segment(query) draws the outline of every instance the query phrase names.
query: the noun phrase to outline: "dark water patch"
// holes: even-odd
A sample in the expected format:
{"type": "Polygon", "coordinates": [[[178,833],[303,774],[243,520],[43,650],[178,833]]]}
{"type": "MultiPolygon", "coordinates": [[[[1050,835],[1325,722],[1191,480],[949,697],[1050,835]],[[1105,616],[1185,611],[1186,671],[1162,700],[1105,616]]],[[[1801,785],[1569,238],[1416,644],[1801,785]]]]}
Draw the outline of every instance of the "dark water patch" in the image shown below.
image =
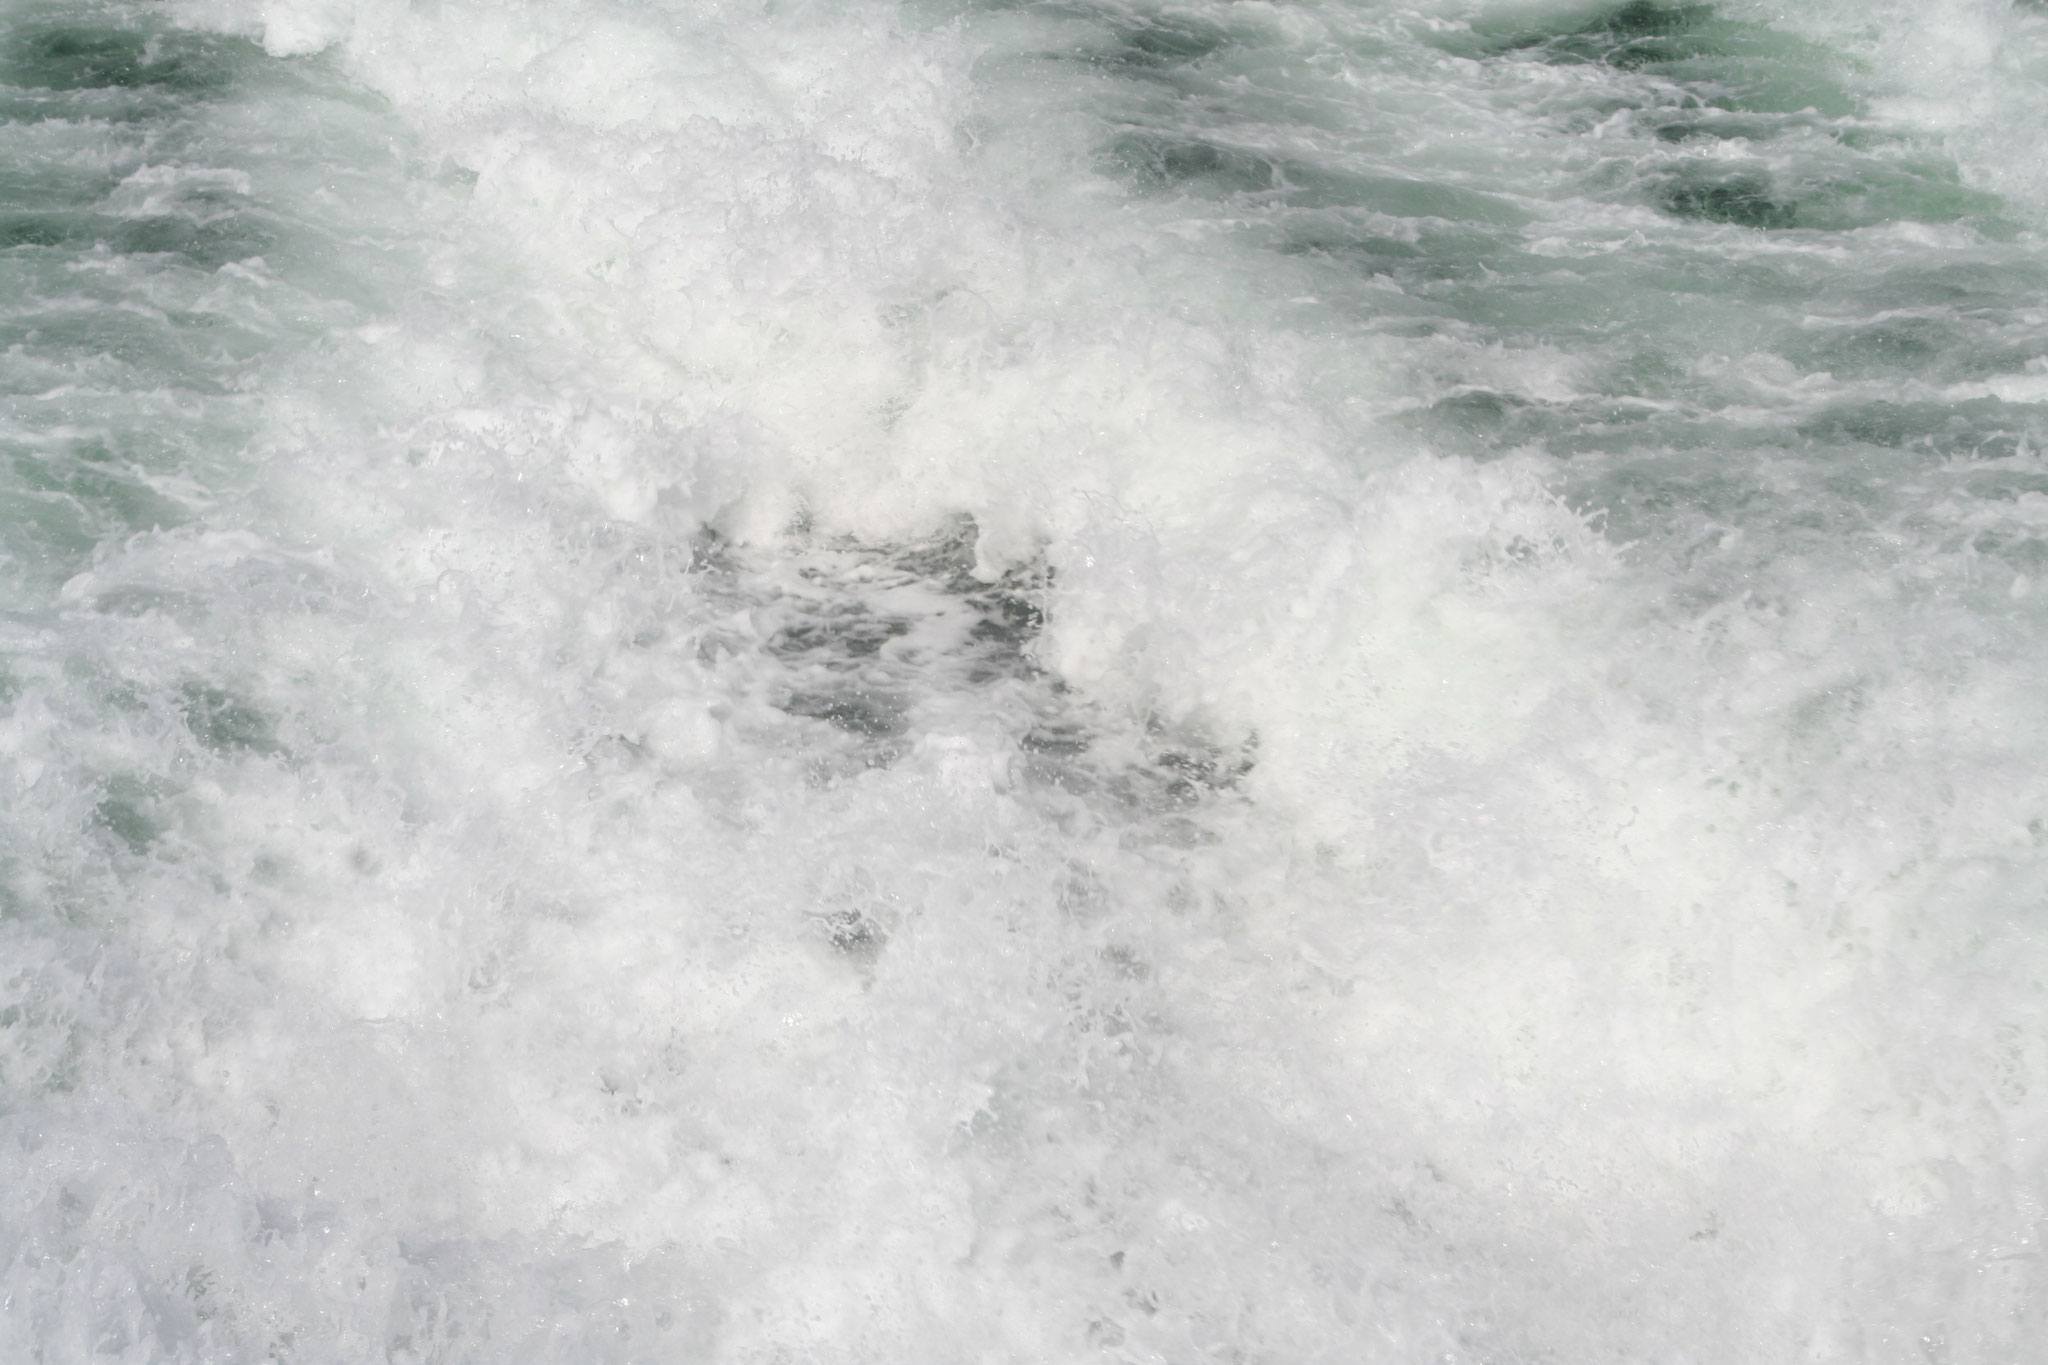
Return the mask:
{"type": "Polygon", "coordinates": [[[1701,452],[1724,448],[1733,443],[1754,444],[1756,434],[1719,416],[1625,393],[1587,396],[1570,401],[1541,401],[1521,395],[1470,389],[1449,396],[1404,417],[1402,423],[1424,436],[1433,448],[1485,462],[1534,446],[1563,461],[1584,455],[1625,454],[1651,444],[1677,451],[1701,452]]]}
{"type": "Polygon", "coordinates": [[[1473,26],[1471,44],[1480,56],[1527,55],[1555,64],[1601,64],[1629,71],[1719,54],[1734,26],[1718,19],[1711,5],[1696,3],[1661,4],[1651,0],[1629,0],[1625,4],[1588,15],[1583,9],[1557,17],[1548,25],[1519,25],[1500,20],[1483,20],[1473,26]]]}
{"type": "Polygon", "coordinates": [[[2037,579],[2048,577],[2048,541],[2037,532],[2030,529],[2004,527],[1980,532],[1969,538],[1968,545],[1972,554],[1980,559],[1995,561],[2014,573],[2037,579]]]}
{"type": "Polygon", "coordinates": [[[2015,406],[1992,397],[1951,403],[1891,401],[1847,403],[1835,406],[1801,422],[1796,429],[1801,436],[1832,443],[1855,443],[1922,452],[1941,458],[2007,459],[2048,438],[2048,415],[2035,408],[2015,406]]]}
{"type": "MultiPolygon", "coordinates": [[[[1432,45],[1475,60],[1531,60],[1562,66],[1602,66],[1621,72],[1655,76],[1671,82],[1659,104],[1676,114],[1668,141],[1714,132],[1713,113],[1839,118],[1854,114],[1860,105],[1839,80],[1839,57],[1819,45],[1763,26],[1730,20],[1709,4],[1633,2],[1596,11],[1574,6],[1544,22],[1529,22],[1526,9],[1478,19],[1469,30],[1442,29],[1423,36],[1432,45]]],[[[1728,134],[1758,139],[1778,136],[1781,129],[1755,124],[1748,131],[1728,134]]],[[[1631,106],[1611,103],[1603,113],[1631,106]]]]}
{"type": "Polygon", "coordinates": [[[1191,16],[1168,14],[1117,16],[1109,21],[1111,42],[1105,51],[1090,54],[1089,59],[1105,66],[1139,72],[1161,71],[1195,64],[1233,46],[1233,34],[1220,25],[1191,16]]]}
{"type": "Polygon", "coordinates": [[[4,217],[32,211],[51,212],[86,209],[102,200],[118,183],[118,178],[99,166],[74,164],[51,156],[37,156],[10,164],[0,164],[0,206],[5,206],[4,217]]]}
{"type": "Polygon", "coordinates": [[[2048,499],[2048,473],[2036,468],[2014,468],[1970,471],[1959,480],[1960,486],[1972,497],[1987,501],[2012,502],[2038,498],[2048,499]]]}
{"type": "Polygon", "coordinates": [[[1104,775],[1103,789],[1138,812],[1188,812],[1234,787],[1256,767],[1257,739],[1251,736],[1235,746],[1221,745],[1206,735],[1153,718],[1146,720],[1139,759],[1104,775]]]}
{"type": "Polygon", "coordinates": [[[821,689],[799,689],[791,692],[778,703],[779,708],[789,714],[823,721],[848,734],[871,741],[901,737],[908,729],[909,698],[901,693],[854,683],[821,689]]]}
{"type": "Polygon", "coordinates": [[[41,451],[15,451],[0,469],[0,539],[13,575],[24,575],[54,586],[87,566],[97,545],[143,532],[183,525],[192,518],[192,509],[154,490],[140,470],[117,462],[100,463],[41,451]]]}
{"type": "Polygon", "coordinates": [[[1280,163],[1262,153],[1186,136],[1134,130],[1115,137],[1104,150],[1104,160],[1111,173],[1143,191],[1190,190],[1221,196],[1269,194],[1279,191],[1284,185],[1280,163]]]}
{"type": "Polygon", "coordinates": [[[179,691],[179,709],[196,743],[215,755],[272,754],[280,751],[273,721],[259,708],[234,693],[206,683],[188,683],[179,691]]]}
{"type": "Polygon", "coordinates": [[[1993,239],[2010,238],[2018,229],[2009,219],[2009,211],[1999,196],[1964,185],[1953,162],[1925,157],[1906,159],[1872,156],[1859,158],[1851,171],[1818,176],[1801,190],[1798,209],[1799,226],[1841,231],[1894,222],[1940,224],[1968,222],[1993,239]]]}
{"type": "Polygon", "coordinates": [[[720,580],[764,622],[771,622],[761,653],[778,666],[765,687],[766,701],[787,715],[820,721],[853,742],[829,773],[891,764],[906,750],[902,741],[921,726],[921,708],[951,706],[950,697],[1004,683],[1048,686],[1030,651],[1044,621],[1040,599],[1051,576],[1043,565],[1023,565],[989,582],[975,573],[978,529],[963,517],[928,539],[905,545],[876,547],[847,542],[808,547],[795,590],[786,587],[756,598],[747,557],[710,542],[712,552],[693,558],[692,572],[720,580]]]}
{"type": "Polygon", "coordinates": [[[98,524],[126,533],[183,525],[191,510],[151,488],[141,472],[114,459],[101,445],[89,444],[65,456],[53,458],[18,453],[11,461],[15,485],[27,492],[55,494],[72,500],[98,524]]]}
{"type": "Polygon", "coordinates": [[[1405,417],[1404,423],[1427,437],[1436,448],[1484,462],[1533,445],[1560,459],[1599,453],[1626,453],[1652,441],[1675,449],[1698,450],[1713,448],[1731,437],[1725,422],[1676,419],[1660,405],[1630,399],[1592,398],[1571,402],[1538,402],[1511,395],[1463,393],[1405,417]]]}
{"type": "Polygon", "coordinates": [[[1360,211],[1395,218],[1512,228],[1526,225],[1533,215],[1505,198],[1434,180],[1352,171],[1217,140],[1148,130],[1128,130],[1114,137],[1103,150],[1105,169],[1143,193],[1186,192],[1210,196],[1254,198],[1269,208],[1314,213],[1360,211]]]}
{"type": "Polygon", "coordinates": [[[30,492],[15,488],[0,488],[0,526],[5,526],[5,544],[12,574],[28,573],[54,584],[64,581],[86,565],[99,537],[100,525],[75,498],[60,494],[30,492]]]}
{"type": "Polygon", "coordinates": [[[1727,535],[1728,528],[1754,529],[1768,525],[1784,505],[1782,493],[1773,490],[1754,462],[1741,459],[1706,465],[1688,450],[1647,448],[1641,442],[1613,453],[1596,454],[1566,470],[1561,490],[1571,505],[1598,519],[1606,535],[1616,543],[1632,546],[1637,557],[1697,553],[1700,536],[1707,535],[1709,550],[1739,538],[1727,535]]]}
{"type": "Polygon", "coordinates": [[[1570,33],[1539,44],[1546,59],[1555,61],[1590,60],[1627,70],[1685,60],[1717,53],[1714,10],[1707,4],[1660,5],[1649,0],[1631,1],[1570,33]]]}
{"type": "Polygon", "coordinates": [[[1807,372],[1826,372],[1841,380],[1904,379],[1937,379],[1945,377],[1946,360],[1964,341],[1963,329],[1947,317],[1900,317],[1871,322],[1820,328],[1787,337],[1781,354],[1807,372]]]}
{"type": "Polygon", "coordinates": [[[1094,740],[1086,727],[1071,721],[1053,721],[1034,726],[1019,739],[1020,747],[1030,754],[1043,755],[1055,761],[1075,759],[1089,751],[1094,740]]]}
{"type": "Polygon", "coordinates": [[[1347,276],[1389,278],[1403,284],[1406,297],[1398,305],[1382,300],[1379,312],[1396,306],[1436,315],[1447,311],[1434,298],[1436,288],[1449,282],[1489,279],[1491,273],[1517,273],[1520,250],[1509,234],[1486,225],[1417,219],[1397,224],[1375,214],[1317,213],[1288,215],[1275,225],[1269,239],[1271,249],[1282,255],[1323,262],[1347,276]]]}
{"type": "Polygon", "coordinates": [[[843,603],[785,626],[769,639],[766,646],[770,653],[783,657],[818,656],[827,668],[850,668],[875,655],[885,644],[910,632],[912,622],[900,617],[878,617],[861,603],[843,603]]]}
{"type": "Polygon", "coordinates": [[[211,611],[208,601],[198,594],[136,585],[124,585],[95,594],[91,603],[93,611],[109,616],[137,618],[155,614],[186,622],[197,622],[205,619],[211,611]]]}
{"type": "Polygon", "coordinates": [[[1541,434],[1541,424],[1530,420],[1532,404],[1519,396],[1484,390],[1471,390],[1449,396],[1432,403],[1415,424],[1445,434],[1454,434],[1478,440],[1482,445],[1497,448],[1509,447],[1541,434]]]}
{"type": "MultiPolygon", "coordinates": [[[[1051,574],[1045,565],[1027,562],[991,580],[977,573],[978,530],[970,519],[958,518],[927,539],[889,547],[842,542],[801,546],[797,563],[775,567],[707,537],[707,550],[691,563],[707,588],[743,603],[760,636],[759,658],[774,665],[761,674],[756,695],[784,715],[821,724],[790,731],[786,742],[808,751],[812,779],[824,786],[904,760],[928,733],[948,734],[968,696],[979,713],[1003,717],[1015,745],[1015,775],[1030,786],[1080,799],[1156,841],[1185,844],[1207,841],[1204,810],[1239,786],[1256,758],[1256,741],[1223,742],[1190,725],[1093,712],[1041,666],[1033,651],[1044,624],[1051,574]]],[[[848,955],[865,953],[858,926],[849,924],[848,955]]]]}
{"type": "Polygon", "coordinates": [[[969,633],[970,640],[1010,652],[1021,650],[1036,637],[1044,623],[1043,611],[1033,599],[1014,593],[1001,590],[969,599],[971,604],[982,614],[969,633]]]}
{"type": "Polygon", "coordinates": [[[106,781],[101,798],[94,806],[93,821],[129,852],[139,854],[148,852],[167,832],[169,824],[159,810],[159,794],[151,783],[131,778],[114,778],[106,781]]]}
{"type": "Polygon", "coordinates": [[[0,124],[29,125],[59,121],[91,126],[119,137],[136,138],[146,136],[168,118],[192,107],[192,101],[180,95],[150,89],[134,90],[116,88],[72,91],[31,90],[0,84],[0,124]]]}
{"type": "Polygon", "coordinates": [[[1775,194],[1769,177],[1752,171],[1718,176],[1690,169],[1667,182],[1658,195],[1659,207],[1674,216],[1768,230],[1792,227],[1795,220],[1795,206],[1775,194]]]}
{"type": "Polygon", "coordinates": [[[1160,799],[1171,806],[1184,807],[1201,799],[1205,794],[1229,790],[1252,771],[1256,763],[1257,739],[1249,739],[1234,749],[1226,750],[1203,737],[1169,733],[1156,724],[1148,726],[1148,735],[1159,744],[1151,754],[1151,770],[1157,774],[1160,799]]]}
{"type": "Polygon", "coordinates": [[[1032,650],[1045,623],[1043,600],[1052,583],[1052,572],[1041,565],[1005,577],[966,597],[965,604],[976,616],[967,636],[969,659],[967,674],[969,681],[978,685],[1003,677],[1037,680],[1043,673],[1032,650]]]}
{"type": "Polygon", "coordinates": [[[841,909],[819,917],[819,926],[829,946],[836,952],[860,963],[870,965],[876,961],[887,944],[890,936],[887,926],[876,917],[859,910],[841,909]]]}
{"type": "Polygon", "coordinates": [[[41,21],[22,25],[0,39],[0,83],[30,90],[73,91],[114,89],[158,90],[183,96],[215,95],[231,87],[240,67],[259,57],[260,50],[246,40],[167,29],[143,30],[102,25],[41,21]]]}
{"type": "Polygon", "coordinates": [[[1234,744],[1221,742],[1199,730],[1151,716],[1136,730],[1098,718],[1094,726],[1075,718],[1047,719],[1020,738],[1024,774],[1035,783],[1089,799],[1132,819],[1155,822],[1161,817],[1174,817],[1175,829],[1164,841],[1188,845],[1209,841],[1215,836],[1183,821],[1233,791],[1256,766],[1258,743],[1255,735],[1234,744]]]}
{"type": "MultiPolygon", "coordinates": [[[[20,347],[23,355],[105,376],[112,369],[126,370],[121,387],[142,392],[154,384],[164,384],[189,393],[216,394],[227,391],[221,378],[210,373],[210,351],[206,338],[176,325],[167,315],[115,307],[87,307],[0,318],[0,350],[20,347]]],[[[40,392],[47,384],[31,372],[22,371],[17,376],[0,374],[0,391],[40,392]]]]}
{"type": "Polygon", "coordinates": [[[113,229],[105,240],[116,253],[139,255],[177,255],[208,271],[266,253],[277,245],[277,237],[267,226],[243,216],[223,220],[203,221],[168,215],[128,220],[113,229]]]}
{"type": "Polygon", "coordinates": [[[927,539],[904,546],[894,547],[886,553],[887,562],[900,570],[942,585],[947,592],[966,595],[985,585],[974,574],[980,530],[971,516],[951,517],[942,529],[927,539]]]}
{"type": "MultiPolygon", "coordinates": [[[[0,397],[0,410],[13,430],[0,444],[0,561],[10,586],[52,589],[88,566],[97,546],[124,542],[138,534],[186,526],[212,502],[193,460],[202,443],[233,437],[233,429],[195,420],[182,396],[110,394],[88,376],[89,392],[46,400],[0,397]]],[[[161,381],[167,389],[180,383],[175,365],[141,376],[113,365],[114,380],[161,381]]]]}
{"type": "Polygon", "coordinates": [[[1376,324],[1383,330],[1396,324],[1395,317],[1410,321],[1418,314],[1431,319],[1444,317],[1451,311],[1430,297],[1431,284],[1465,278],[1482,270],[1480,263],[1455,253],[1430,251],[1425,245],[1400,238],[1368,233],[1353,237],[1315,230],[1307,233],[1283,233],[1275,248],[1280,254],[1305,258],[1327,266],[1342,275],[1395,281],[1402,286],[1402,296],[1383,310],[1376,324]]]}
{"type": "Polygon", "coordinates": [[[1355,173],[1298,163],[1282,163],[1281,174],[1286,188],[1282,200],[1290,209],[1361,209],[1395,218],[1426,219],[1509,228],[1524,226],[1532,216],[1510,200],[1442,182],[1396,176],[1355,173]]]}
{"type": "Polygon", "coordinates": [[[1249,30],[1173,6],[1136,7],[1113,3],[1090,3],[1073,0],[1027,0],[1023,3],[998,2],[968,5],[971,10],[1027,11],[1048,23],[1067,40],[1035,55],[1042,59],[1082,63],[1119,76],[1174,83],[1176,77],[1243,45],[1249,30]]]}
{"type": "Polygon", "coordinates": [[[941,585],[973,615],[960,651],[965,663],[964,677],[974,686],[1006,677],[1036,677],[1039,671],[1029,652],[1045,622],[1042,600],[1052,581],[1052,570],[1041,562],[1013,567],[991,582],[975,574],[978,529],[971,518],[960,517],[933,540],[898,552],[890,558],[893,566],[941,585]]]}
{"type": "MultiPolygon", "coordinates": [[[[1954,163],[1943,158],[1906,152],[1894,144],[1868,154],[1853,152],[1799,129],[1806,137],[1793,155],[1777,157],[1775,166],[1718,157],[1655,170],[1630,193],[1645,193],[1652,204],[1675,217],[1771,230],[1798,228],[1824,231],[1844,231],[1896,222],[1940,224],[1967,222],[1994,238],[2009,238],[2017,229],[1999,197],[1965,186],[1954,163]]],[[[1621,166],[1610,163],[1586,181],[1588,192],[1602,198],[1629,182],[1621,166]]],[[[1663,139],[1675,129],[1688,140],[1700,124],[1687,120],[1651,127],[1663,139]]],[[[1755,143],[1766,139],[1735,133],[1755,143]]]]}
{"type": "Polygon", "coordinates": [[[1429,265],[1440,260],[1421,243],[1367,231],[1353,235],[1320,227],[1287,232],[1278,249],[1286,254],[1353,260],[1370,273],[1409,273],[1416,270],[1427,270],[1429,265]]]}
{"type": "Polygon", "coordinates": [[[1883,309],[1941,308],[1965,312],[2001,312],[2015,306],[2035,306],[2048,301],[2048,278],[2040,268],[1978,254],[1944,253],[1894,266],[1870,276],[1858,277],[1820,295],[1829,301],[1853,298],[1883,309]]]}
{"type": "Polygon", "coordinates": [[[0,212],[0,250],[28,247],[52,248],[67,247],[77,249],[85,235],[81,230],[82,215],[57,211],[0,212]]]}
{"type": "MultiPolygon", "coordinates": [[[[1676,110],[1655,109],[1643,110],[1637,114],[1638,125],[1648,129],[1658,141],[1674,144],[1737,141],[1760,143],[1775,139],[1788,131],[1788,120],[1758,116],[1707,107],[1676,110]]],[[[1789,127],[1803,127],[1805,120],[1789,121],[1789,127]]]]}
{"type": "Polygon", "coordinates": [[[103,247],[121,255],[177,256],[206,271],[274,251],[280,238],[269,225],[245,214],[204,218],[173,214],[128,218],[72,211],[41,209],[0,213],[0,249],[36,248],[78,255],[103,247]]]}
{"type": "Polygon", "coordinates": [[[1640,326],[1625,296],[1618,304],[1611,276],[1578,265],[1509,256],[1484,262],[1482,267],[1445,280],[1428,291],[1428,299],[1464,326],[1498,330],[1503,341],[1524,340],[1534,344],[1587,345],[1598,350],[1622,328],[1640,326]]]}

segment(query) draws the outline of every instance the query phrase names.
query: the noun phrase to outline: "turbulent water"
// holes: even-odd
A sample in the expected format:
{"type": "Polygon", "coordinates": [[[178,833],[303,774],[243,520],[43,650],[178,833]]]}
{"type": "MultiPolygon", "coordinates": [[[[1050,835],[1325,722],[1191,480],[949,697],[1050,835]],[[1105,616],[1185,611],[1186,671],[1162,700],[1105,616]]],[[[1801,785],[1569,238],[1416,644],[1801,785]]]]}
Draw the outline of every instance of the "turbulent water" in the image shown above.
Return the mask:
{"type": "Polygon", "coordinates": [[[19,1362],[1593,1362],[2025,1364],[2048,1336],[2048,8],[2034,0],[1272,0],[8,0],[0,12],[0,1356],[19,1362]]]}

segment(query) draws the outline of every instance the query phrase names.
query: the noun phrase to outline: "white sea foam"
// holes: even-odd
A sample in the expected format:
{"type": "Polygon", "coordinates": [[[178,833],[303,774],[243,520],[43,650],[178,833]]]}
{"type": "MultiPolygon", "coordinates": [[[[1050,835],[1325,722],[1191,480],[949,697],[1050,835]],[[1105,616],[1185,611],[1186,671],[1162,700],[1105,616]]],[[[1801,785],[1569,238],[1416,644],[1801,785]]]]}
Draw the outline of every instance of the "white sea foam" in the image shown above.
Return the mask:
{"type": "MultiPolygon", "coordinates": [[[[1670,76],[1459,48],[1497,15],[1305,5],[1117,8],[939,16],[884,7],[187,0],[180,11],[390,108],[289,95],[224,114],[214,156],[128,172],[112,201],[156,213],[201,190],[274,204],[320,246],[221,268],[217,307],[267,332],[251,438],[190,523],[114,537],[11,630],[23,664],[0,746],[40,857],[8,891],[5,1079],[27,1102],[4,1153],[11,1354],[26,1358],[417,1360],[2012,1360],[2041,1330],[2044,729],[2037,598],[2021,592],[2045,494],[2024,441],[1922,459],[1908,444],[1828,442],[1827,414],[1886,421],[1901,307],[1841,284],[1949,263],[2016,270],[1971,223],[1758,230],[1753,203],[1642,193],[1706,162],[1786,176],[1854,158],[1821,126],[1700,150],[1651,126],[1692,108],[1670,76]],[[1246,149],[1378,194],[1376,216],[1202,191],[1246,149]],[[1115,64],[1131,31],[1157,42],[1241,41],[1179,94],[1115,64]],[[1180,162],[1187,182],[1152,188],[1101,150],[1118,132],[1180,162]],[[1530,434],[1463,451],[1426,415],[1469,410],[1530,434]],[[271,119],[336,142],[320,159],[242,154],[271,119]],[[1536,246],[1496,292],[1457,233],[1536,246]],[[1684,284],[1698,263],[1781,288],[1684,284]]],[[[1871,98],[1940,91],[1885,55],[1923,29],[1943,35],[1941,77],[2009,66],[1990,7],[1879,26],[1871,98]]],[[[2024,173],[1970,158],[1989,113],[1969,101],[1825,117],[1921,129],[1869,155],[1912,167],[1940,133],[1981,185],[2025,203],[2024,173]]],[[[1942,401],[2034,402],[2026,322],[2008,319],[1969,377],[1926,381],[1942,401]]],[[[1813,7],[1780,24],[1852,48],[1861,32],[1813,7]]]]}

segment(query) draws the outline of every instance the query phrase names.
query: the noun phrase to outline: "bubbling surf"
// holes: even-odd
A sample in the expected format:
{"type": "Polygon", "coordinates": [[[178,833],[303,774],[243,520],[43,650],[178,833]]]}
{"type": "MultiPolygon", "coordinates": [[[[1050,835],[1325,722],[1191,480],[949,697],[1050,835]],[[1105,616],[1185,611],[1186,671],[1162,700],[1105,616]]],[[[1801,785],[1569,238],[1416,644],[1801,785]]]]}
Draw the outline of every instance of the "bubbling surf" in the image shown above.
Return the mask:
{"type": "Polygon", "coordinates": [[[181,0],[6,8],[0,56],[11,202],[0,222],[8,463],[0,472],[0,1198],[0,1344],[24,1361],[2018,1361],[2040,1337],[2048,1074],[2047,244],[2048,23],[2033,4],[1147,3],[181,0]]]}

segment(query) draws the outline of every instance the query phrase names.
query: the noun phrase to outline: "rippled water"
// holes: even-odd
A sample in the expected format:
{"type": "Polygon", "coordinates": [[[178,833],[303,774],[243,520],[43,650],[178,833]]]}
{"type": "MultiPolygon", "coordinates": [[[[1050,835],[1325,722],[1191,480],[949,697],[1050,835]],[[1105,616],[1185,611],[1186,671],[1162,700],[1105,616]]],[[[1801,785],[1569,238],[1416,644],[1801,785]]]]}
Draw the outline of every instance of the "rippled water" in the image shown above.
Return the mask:
{"type": "Polygon", "coordinates": [[[2048,615],[2048,12],[2032,1],[1622,3],[256,0],[8,4],[0,37],[0,793],[0,1354],[27,1361],[2024,1362],[2048,1328],[2048,615]]]}

